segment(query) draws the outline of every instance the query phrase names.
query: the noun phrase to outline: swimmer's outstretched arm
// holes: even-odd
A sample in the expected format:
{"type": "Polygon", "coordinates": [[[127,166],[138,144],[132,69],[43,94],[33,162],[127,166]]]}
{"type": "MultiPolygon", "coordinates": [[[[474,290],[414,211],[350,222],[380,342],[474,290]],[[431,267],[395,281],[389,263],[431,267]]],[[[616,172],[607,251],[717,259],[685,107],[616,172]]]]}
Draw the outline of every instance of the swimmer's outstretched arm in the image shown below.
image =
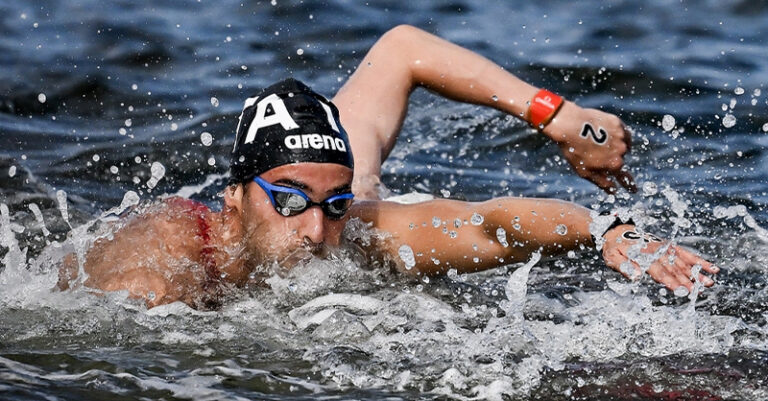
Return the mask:
{"type": "MultiPolygon", "coordinates": [[[[385,34],[370,50],[356,70],[334,98],[334,102],[340,110],[341,121],[348,132],[355,157],[355,193],[360,198],[378,198],[376,187],[379,181],[381,165],[393,148],[405,117],[410,93],[419,85],[454,100],[489,106],[521,118],[525,115],[529,102],[538,90],[484,57],[411,26],[398,26],[385,34]]],[[[623,157],[630,147],[630,134],[618,117],[595,109],[584,109],[571,102],[565,102],[556,117],[542,132],[560,146],[564,156],[580,176],[589,180],[608,192],[614,190],[616,185],[611,179],[633,191],[634,187],[632,176],[623,169],[623,157]],[[587,124],[595,135],[581,135],[587,124]]]]}
{"type": "MultiPolygon", "coordinates": [[[[420,275],[439,275],[455,268],[459,273],[475,272],[529,259],[532,253],[538,251],[545,255],[554,255],[585,247],[595,247],[589,228],[592,221],[589,210],[575,204],[558,200],[523,198],[498,198],[480,203],[440,200],[408,205],[386,202],[361,202],[352,209],[352,215],[389,234],[390,238],[373,245],[373,251],[389,255],[404,272],[420,275]],[[400,249],[406,245],[413,251],[415,265],[410,268],[399,256],[400,249]]],[[[695,276],[705,287],[715,284],[710,278],[696,271],[698,269],[708,273],[717,273],[718,269],[710,263],[682,248],[661,240],[649,240],[636,233],[633,225],[625,224],[613,228],[604,234],[603,257],[608,266],[633,279],[640,277],[643,271],[642,264],[653,279],[673,290],[681,286],[693,291],[695,276]]]]}

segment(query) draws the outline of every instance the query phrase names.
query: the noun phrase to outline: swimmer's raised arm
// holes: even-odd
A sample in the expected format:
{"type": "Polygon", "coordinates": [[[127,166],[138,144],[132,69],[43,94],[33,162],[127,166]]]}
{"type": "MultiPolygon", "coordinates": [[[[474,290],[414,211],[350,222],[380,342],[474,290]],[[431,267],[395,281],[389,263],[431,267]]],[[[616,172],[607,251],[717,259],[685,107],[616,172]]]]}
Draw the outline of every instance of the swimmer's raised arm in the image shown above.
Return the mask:
{"type": "MultiPolygon", "coordinates": [[[[539,90],[524,82],[486,58],[416,28],[408,26],[398,26],[388,32],[372,47],[355,72],[340,90],[333,100],[339,109],[342,123],[348,132],[355,155],[355,193],[360,198],[378,198],[375,188],[378,183],[381,164],[393,148],[405,117],[410,93],[417,87],[422,86],[450,99],[492,107],[520,118],[525,117],[529,103],[539,90]]],[[[614,190],[615,184],[610,177],[629,189],[635,189],[631,175],[623,170],[623,155],[629,150],[630,136],[621,120],[615,116],[595,109],[584,109],[571,102],[565,102],[556,117],[541,131],[559,145],[565,157],[578,174],[607,191],[614,190]]]]}
{"type": "MultiPolygon", "coordinates": [[[[529,259],[532,253],[538,251],[545,255],[554,255],[584,247],[594,247],[589,225],[592,221],[589,210],[575,204],[558,200],[523,198],[498,198],[480,203],[472,203],[449,200],[442,200],[406,205],[389,202],[360,202],[352,211],[352,215],[372,223],[374,227],[390,235],[389,239],[375,245],[378,251],[389,255],[401,268],[412,274],[434,275],[446,273],[450,269],[455,269],[460,273],[474,272],[529,259]],[[409,267],[399,256],[399,252],[406,244],[413,253],[415,265],[409,267]]],[[[637,262],[644,257],[648,258],[662,247],[667,247],[646,262],[648,275],[673,290],[681,286],[693,290],[691,271],[697,264],[704,272],[715,273],[719,270],[708,262],[679,247],[660,240],[648,241],[634,231],[634,225],[622,224],[604,233],[603,256],[607,265],[629,278],[638,278],[643,270],[637,262]]],[[[704,286],[711,286],[714,282],[703,274],[697,274],[698,278],[704,286]]]]}

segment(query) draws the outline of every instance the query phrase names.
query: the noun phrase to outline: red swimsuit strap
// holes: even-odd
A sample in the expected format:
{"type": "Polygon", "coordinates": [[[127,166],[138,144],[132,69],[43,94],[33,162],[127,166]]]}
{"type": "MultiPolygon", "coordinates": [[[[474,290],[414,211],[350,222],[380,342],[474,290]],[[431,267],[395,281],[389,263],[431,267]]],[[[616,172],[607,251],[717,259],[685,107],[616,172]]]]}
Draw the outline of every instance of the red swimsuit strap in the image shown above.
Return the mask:
{"type": "Polygon", "coordinates": [[[210,210],[207,206],[202,203],[193,200],[176,197],[169,199],[169,203],[184,207],[196,220],[198,227],[198,236],[202,239],[203,243],[200,254],[206,274],[206,279],[203,285],[204,289],[208,289],[217,285],[221,278],[221,273],[216,264],[214,257],[214,248],[210,243],[210,226],[206,218],[210,210]]]}

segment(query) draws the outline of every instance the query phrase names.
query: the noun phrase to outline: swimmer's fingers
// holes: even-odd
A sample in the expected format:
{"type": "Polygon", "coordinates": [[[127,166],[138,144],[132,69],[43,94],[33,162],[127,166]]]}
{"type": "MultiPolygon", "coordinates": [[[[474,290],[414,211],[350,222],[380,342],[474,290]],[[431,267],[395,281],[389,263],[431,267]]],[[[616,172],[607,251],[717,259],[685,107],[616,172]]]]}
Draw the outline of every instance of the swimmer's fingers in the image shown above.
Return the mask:
{"type": "Polygon", "coordinates": [[[602,172],[593,172],[585,177],[592,182],[606,192],[610,194],[614,194],[617,190],[614,182],[610,180],[607,174],[602,172]]]}
{"type": "Polygon", "coordinates": [[[668,261],[668,256],[666,255],[652,263],[647,272],[655,281],[663,285],[668,289],[673,291],[680,287],[684,287],[690,291],[693,289],[693,284],[686,274],[678,269],[675,264],[668,261]]]}
{"type": "MultiPolygon", "coordinates": [[[[627,258],[621,253],[617,247],[604,247],[603,252],[603,258],[606,264],[607,265],[615,270],[621,272],[620,266],[627,258]]],[[[624,273],[621,273],[626,276],[628,276],[624,273]]]]}
{"type": "Polygon", "coordinates": [[[692,266],[698,264],[702,266],[702,270],[708,273],[712,274],[716,274],[720,272],[720,268],[716,266],[710,262],[691,252],[682,248],[678,247],[677,250],[678,254],[681,258],[692,266]]]}
{"type": "Polygon", "coordinates": [[[618,183],[631,192],[637,192],[637,188],[633,176],[629,172],[622,169],[614,173],[613,175],[618,183]]]}
{"type": "Polygon", "coordinates": [[[622,122],[622,127],[624,131],[624,135],[623,138],[626,145],[626,152],[624,153],[629,153],[631,148],[632,143],[632,139],[631,138],[634,133],[633,129],[622,122]]]}
{"type": "Polygon", "coordinates": [[[686,288],[689,293],[693,291],[696,280],[706,287],[710,287],[715,284],[712,279],[701,273],[696,273],[697,277],[694,277],[694,267],[696,263],[691,263],[685,258],[680,256],[681,248],[673,246],[669,249],[667,253],[655,262],[657,264],[666,271],[668,275],[673,276],[673,279],[669,279],[664,283],[669,289],[674,290],[681,286],[686,288]]]}
{"type": "Polygon", "coordinates": [[[694,271],[693,267],[697,264],[696,263],[692,264],[687,262],[683,258],[678,255],[676,262],[679,271],[687,276],[687,279],[691,282],[697,281],[706,287],[710,287],[714,285],[714,281],[709,277],[700,272],[696,273],[697,278],[694,278],[694,271]]]}

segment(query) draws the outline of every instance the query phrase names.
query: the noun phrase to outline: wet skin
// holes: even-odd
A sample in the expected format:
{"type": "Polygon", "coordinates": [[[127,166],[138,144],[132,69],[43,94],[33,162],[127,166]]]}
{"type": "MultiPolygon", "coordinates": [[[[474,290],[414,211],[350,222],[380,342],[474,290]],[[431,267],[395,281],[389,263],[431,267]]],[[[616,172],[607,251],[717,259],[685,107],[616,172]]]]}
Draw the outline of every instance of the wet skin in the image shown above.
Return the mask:
{"type": "MultiPolygon", "coordinates": [[[[228,213],[233,213],[241,224],[237,231],[242,231],[242,239],[252,264],[258,264],[270,261],[285,261],[290,256],[297,256],[297,251],[318,256],[323,256],[326,246],[339,246],[342,232],[348,217],[336,220],[330,218],[324,214],[319,206],[314,206],[297,215],[286,217],[276,211],[265,191],[253,181],[244,186],[240,185],[225,193],[225,204],[228,213]]],[[[315,202],[320,202],[334,195],[350,191],[352,180],[352,170],[342,165],[313,163],[300,163],[277,167],[262,174],[261,178],[272,184],[300,189],[315,202]]]]}
{"type": "MultiPolygon", "coordinates": [[[[297,215],[286,217],[276,211],[265,191],[254,182],[229,186],[225,191],[223,211],[206,213],[204,218],[209,228],[209,243],[202,242],[197,219],[173,202],[167,202],[129,221],[109,239],[98,239],[84,257],[85,286],[106,291],[128,290],[131,297],[144,299],[149,307],[180,300],[194,307],[205,307],[207,299],[220,298],[227,286],[243,286],[260,266],[279,264],[286,269],[309,257],[324,257],[327,249],[341,244],[343,229],[350,218],[358,218],[380,232],[383,239],[360,245],[369,258],[391,261],[399,270],[412,275],[441,275],[454,268],[459,273],[469,273],[527,260],[534,251],[550,256],[593,245],[589,228],[591,219],[589,210],[572,203],[549,199],[519,198],[497,198],[477,203],[442,199],[407,205],[381,201],[364,201],[353,204],[346,216],[337,220],[327,217],[317,205],[297,215]],[[206,262],[200,250],[207,246],[213,249],[211,256],[222,277],[210,277],[203,268],[206,262]],[[397,254],[404,245],[414,253],[413,266],[406,266],[397,254]],[[436,227],[431,223],[436,219],[451,224],[450,236],[443,225],[436,227]],[[484,216],[481,223],[469,224],[475,214],[484,216]],[[504,232],[505,241],[499,241],[499,232],[504,232]],[[558,228],[564,225],[568,228],[564,234],[558,228]],[[217,286],[209,286],[212,278],[217,286]]],[[[651,254],[662,248],[663,253],[648,261],[647,274],[672,290],[682,286],[692,291],[696,280],[709,287],[715,283],[703,274],[692,274],[692,269],[712,274],[717,273],[717,267],[680,247],[661,240],[649,242],[622,234],[635,228],[630,225],[621,225],[606,233],[602,253],[607,265],[632,279],[640,277],[644,270],[630,255],[651,254]]],[[[313,202],[321,202],[331,196],[349,191],[353,176],[352,169],[335,164],[300,163],[278,167],[260,175],[268,183],[301,189],[313,202]]],[[[73,257],[64,266],[59,287],[65,290],[76,276],[77,264],[73,257]]]]}

